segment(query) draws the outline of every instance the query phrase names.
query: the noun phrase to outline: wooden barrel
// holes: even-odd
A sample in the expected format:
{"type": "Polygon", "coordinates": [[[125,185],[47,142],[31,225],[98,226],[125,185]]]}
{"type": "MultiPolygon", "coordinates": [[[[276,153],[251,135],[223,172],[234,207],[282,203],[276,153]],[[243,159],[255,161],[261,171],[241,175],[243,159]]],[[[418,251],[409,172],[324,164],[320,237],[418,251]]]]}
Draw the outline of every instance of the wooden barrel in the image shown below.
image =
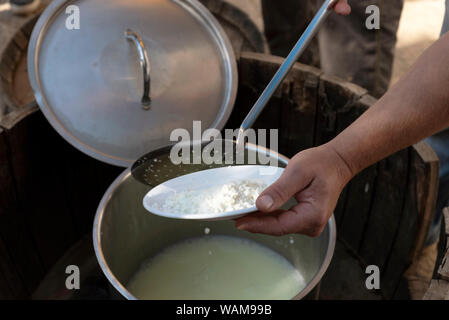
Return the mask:
{"type": "MultiPolygon", "coordinates": [[[[343,191],[335,211],[338,233],[338,242],[334,259],[322,282],[320,299],[379,299],[408,298],[407,284],[403,276],[406,269],[419,255],[424,245],[426,233],[433,216],[438,182],[438,157],[426,143],[421,143],[401,151],[366,169],[354,178],[343,191]],[[365,267],[375,265],[381,269],[381,290],[368,291],[365,286],[365,267]]],[[[325,143],[342,131],[376,101],[358,86],[327,75],[312,67],[296,64],[255,125],[256,128],[279,128],[280,152],[291,157],[299,151],[325,143]]],[[[244,116],[282,62],[281,58],[253,53],[242,53],[239,68],[239,91],[235,109],[229,124],[230,127],[237,127],[244,116]]]]}

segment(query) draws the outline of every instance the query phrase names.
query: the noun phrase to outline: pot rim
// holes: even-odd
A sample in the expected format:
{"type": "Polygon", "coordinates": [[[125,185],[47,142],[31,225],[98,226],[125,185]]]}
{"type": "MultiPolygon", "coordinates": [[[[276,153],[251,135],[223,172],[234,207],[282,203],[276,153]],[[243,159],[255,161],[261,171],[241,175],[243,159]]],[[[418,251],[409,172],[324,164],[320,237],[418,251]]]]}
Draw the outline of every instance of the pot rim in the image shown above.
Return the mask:
{"type": "MultiPolygon", "coordinates": [[[[115,189],[126,179],[131,175],[131,168],[128,168],[114,180],[105,193],[99,205],[95,216],[93,230],[93,241],[95,254],[98,262],[104,274],[108,280],[121,295],[128,300],[138,300],[135,296],[131,294],[115,276],[109,267],[103,254],[101,243],[101,234],[100,229],[106,205],[110,200],[115,189]]],[[[306,287],[290,300],[297,300],[301,299],[311,292],[314,287],[320,282],[330,263],[334,253],[336,242],[336,224],[334,215],[332,215],[327,223],[327,227],[329,234],[328,245],[326,254],[320,268],[306,287]]],[[[247,144],[249,149],[265,149],[276,156],[278,156],[281,161],[288,163],[289,159],[281,154],[260,146],[247,144]]]]}

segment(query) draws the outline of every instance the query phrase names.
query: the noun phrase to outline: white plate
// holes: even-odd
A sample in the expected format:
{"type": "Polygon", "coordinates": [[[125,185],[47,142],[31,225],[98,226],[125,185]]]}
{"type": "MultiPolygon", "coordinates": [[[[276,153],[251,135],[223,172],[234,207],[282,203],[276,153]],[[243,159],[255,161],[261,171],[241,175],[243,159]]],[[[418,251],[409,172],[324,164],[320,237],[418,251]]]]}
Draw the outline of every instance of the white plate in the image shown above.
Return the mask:
{"type": "Polygon", "coordinates": [[[207,189],[235,181],[242,180],[255,180],[263,182],[268,186],[277,180],[283,172],[284,168],[256,165],[246,165],[244,166],[233,166],[210,169],[197,172],[181,176],[167,181],[155,187],[146,194],[143,200],[143,204],[146,210],[156,215],[164,217],[177,219],[200,220],[210,221],[235,219],[256,211],[258,210],[255,205],[249,208],[242,209],[229,212],[208,214],[182,214],[174,212],[165,212],[154,206],[165,202],[166,198],[174,194],[188,190],[200,190],[207,189]]]}

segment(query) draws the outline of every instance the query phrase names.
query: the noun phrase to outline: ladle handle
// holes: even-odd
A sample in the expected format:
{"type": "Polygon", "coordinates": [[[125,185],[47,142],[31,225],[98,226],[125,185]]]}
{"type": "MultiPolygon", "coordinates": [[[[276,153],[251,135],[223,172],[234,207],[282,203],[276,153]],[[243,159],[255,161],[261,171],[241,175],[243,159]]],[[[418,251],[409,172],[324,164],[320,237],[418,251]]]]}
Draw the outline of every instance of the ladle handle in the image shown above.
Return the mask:
{"type": "Polygon", "coordinates": [[[143,89],[143,95],[141,101],[143,110],[149,110],[151,105],[151,100],[150,93],[151,87],[150,68],[150,64],[147,52],[141,36],[137,33],[129,29],[128,28],[125,32],[126,38],[130,40],[135,44],[139,54],[139,58],[140,62],[143,72],[143,82],[144,80],[143,89]]]}
{"type": "Polygon", "coordinates": [[[298,41],[281,66],[254,105],[244,120],[241,125],[237,141],[239,142],[243,136],[244,131],[250,128],[263,110],[270,99],[283,80],[310,43],[324,21],[332,10],[334,5],[339,1],[337,0],[326,0],[319,10],[298,41]]]}

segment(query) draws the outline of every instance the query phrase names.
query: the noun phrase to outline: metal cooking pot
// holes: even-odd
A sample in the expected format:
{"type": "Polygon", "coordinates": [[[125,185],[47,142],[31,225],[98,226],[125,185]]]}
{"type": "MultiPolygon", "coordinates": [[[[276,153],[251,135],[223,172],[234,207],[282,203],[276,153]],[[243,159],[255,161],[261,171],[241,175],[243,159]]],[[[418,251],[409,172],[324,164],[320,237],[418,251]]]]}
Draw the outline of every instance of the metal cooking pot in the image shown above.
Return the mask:
{"type": "MultiPolygon", "coordinates": [[[[131,173],[131,168],[127,170],[117,178],[107,191],[98,208],[95,219],[93,233],[95,251],[100,265],[107,278],[118,292],[127,299],[136,299],[126,288],[126,284],[144,261],[168,246],[188,238],[203,236],[206,228],[210,228],[210,233],[216,235],[227,235],[250,239],[260,243],[285,256],[304,276],[307,286],[293,298],[301,299],[319,283],[331,260],[334,251],[336,239],[336,227],[333,215],[322,234],[316,238],[312,238],[302,235],[292,235],[280,237],[253,234],[235,229],[233,221],[199,222],[183,220],[174,220],[158,217],[147,212],[142,205],[142,198],[152,188],[136,180],[131,173]]],[[[287,165],[288,159],[272,151],[248,144],[246,148],[247,154],[262,152],[270,157],[277,157],[279,168],[287,165]]],[[[172,178],[173,172],[178,170],[180,176],[185,173],[169,161],[163,163],[172,178]]],[[[165,148],[165,152],[155,151],[156,154],[165,154],[168,159],[169,148],[165,148]]]]}
{"type": "MultiPolygon", "coordinates": [[[[30,40],[28,56],[28,66],[30,81],[38,104],[52,126],[69,142],[81,151],[101,161],[116,165],[129,166],[144,152],[151,150],[159,157],[168,157],[169,147],[158,149],[167,144],[172,130],[179,128],[190,128],[192,121],[201,120],[204,128],[223,129],[232,111],[237,91],[237,67],[231,44],[223,29],[209,11],[196,0],[147,1],[143,0],[124,1],[120,0],[56,0],[51,2],[37,22],[30,40]]],[[[333,216],[322,234],[317,238],[295,235],[278,238],[251,234],[237,230],[232,222],[201,222],[169,220],[149,214],[142,205],[143,196],[154,186],[171,178],[191,172],[213,167],[192,165],[180,166],[166,160],[161,168],[145,171],[141,176],[145,179],[147,172],[152,176],[143,184],[132,173],[138,172],[129,168],[112,184],[104,196],[97,211],[93,232],[96,255],[105,275],[122,296],[128,299],[136,299],[126,288],[126,284],[144,260],[171,244],[189,238],[203,235],[206,227],[214,234],[229,235],[252,239],[282,254],[304,275],[308,286],[294,297],[302,298],[320,281],[331,260],[336,240],[336,229],[333,216]]],[[[286,166],[288,159],[268,150],[247,144],[247,153],[262,153],[278,159],[278,166],[286,166]]]]}

